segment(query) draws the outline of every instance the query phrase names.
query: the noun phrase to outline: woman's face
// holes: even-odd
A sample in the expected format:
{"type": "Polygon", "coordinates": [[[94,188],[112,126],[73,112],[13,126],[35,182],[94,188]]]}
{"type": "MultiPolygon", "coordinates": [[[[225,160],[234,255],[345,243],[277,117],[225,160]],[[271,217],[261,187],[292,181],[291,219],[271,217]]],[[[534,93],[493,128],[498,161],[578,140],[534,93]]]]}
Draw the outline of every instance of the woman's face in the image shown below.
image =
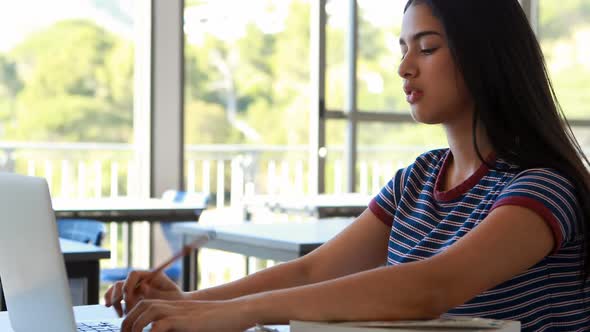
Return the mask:
{"type": "Polygon", "coordinates": [[[416,121],[429,124],[448,123],[459,121],[472,113],[473,104],[461,75],[456,66],[449,49],[442,24],[432,13],[429,6],[423,4],[416,4],[410,6],[404,14],[400,39],[402,59],[397,73],[403,78],[404,90],[408,103],[410,103],[412,115],[416,121]]]}

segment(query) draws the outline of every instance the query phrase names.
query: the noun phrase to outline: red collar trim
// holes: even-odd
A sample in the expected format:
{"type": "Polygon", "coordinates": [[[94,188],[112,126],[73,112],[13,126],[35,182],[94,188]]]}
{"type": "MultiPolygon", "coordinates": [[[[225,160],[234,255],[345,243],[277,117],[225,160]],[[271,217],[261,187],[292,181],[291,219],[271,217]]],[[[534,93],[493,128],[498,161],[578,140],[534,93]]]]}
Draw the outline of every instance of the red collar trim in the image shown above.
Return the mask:
{"type": "MultiPolygon", "coordinates": [[[[446,173],[452,154],[450,148],[444,157],[443,164],[437,176],[434,189],[434,198],[438,201],[442,202],[454,200],[462,195],[474,187],[488,172],[490,168],[483,162],[478,169],[469,177],[457,186],[447,191],[441,191],[440,189],[442,185],[442,176],[446,173]]],[[[493,151],[486,159],[486,163],[492,163],[497,158],[493,151]]]]}

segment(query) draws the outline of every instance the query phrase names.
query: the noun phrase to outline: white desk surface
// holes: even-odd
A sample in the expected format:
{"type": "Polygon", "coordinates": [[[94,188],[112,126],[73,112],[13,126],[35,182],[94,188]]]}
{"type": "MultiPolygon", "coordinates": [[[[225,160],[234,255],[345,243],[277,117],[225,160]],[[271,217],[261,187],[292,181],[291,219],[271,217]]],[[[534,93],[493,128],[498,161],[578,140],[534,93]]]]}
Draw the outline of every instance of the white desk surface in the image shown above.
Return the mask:
{"type": "Polygon", "coordinates": [[[369,195],[354,193],[344,193],[340,194],[326,194],[299,196],[295,196],[283,195],[279,196],[273,195],[257,195],[244,198],[244,204],[249,205],[271,207],[275,206],[296,209],[306,209],[328,207],[367,207],[373,196],[369,195]]]}
{"type": "Polygon", "coordinates": [[[83,211],[94,210],[98,211],[103,210],[109,211],[114,210],[126,211],[133,210],[145,210],[180,209],[202,209],[205,207],[201,204],[197,204],[185,202],[172,202],[157,198],[147,198],[145,199],[121,197],[119,198],[102,198],[80,199],[70,199],[58,198],[51,200],[55,211],[83,211]]]}
{"type": "Polygon", "coordinates": [[[279,196],[273,195],[259,195],[244,198],[245,209],[250,212],[254,212],[256,208],[264,208],[272,211],[291,214],[308,214],[319,218],[340,217],[356,217],[362,213],[367,207],[373,196],[354,193],[345,193],[341,194],[325,194],[306,196],[295,196],[283,195],[279,196]]]}
{"type": "Polygon", "coordinates": [[[66,262],[79,261],[87,261],[92,260],[105,259],[110,258],[110,250],[99,247],[89,244],[79,242],[67,239],[60,238],[59,240],[62,253],[63,253],[66,262]]]}
{"type": "Polygon", "coordinates": [[[189,241],[191,237],[199,236],[212,231],[215,233],[215,238],[206,243],[204,247],[223,250],[264,258],[285,261],[299,257],[315,249],[335,236],[352,222],[354,218],[330,218],[325,220],[320,219],[315,221],[266,224],[248,223],[216,225],[201,225],[197,223],[189,223],[175,224],[172,228],[174,232],[181,234],[189,241]]]}
{"type": "Polygon", "coordinates": [[[108,221],[135,221],[148,220],[164,222],[169,221],[173,221],[198,220],[201,213],[206,207],[202,204],[197,204],[189,202],[172,202],[156,198],[148,198],[144,199],[136,198],[119,197],[115,198],[73,199],[56,198],[52,200],[53,208],[58,219],[87,218],[108,221]]]}
{"type": "MultiPolygon", "coordinates": [[[[80,306],[74,307],[74,312],[76,320],[80,321],[83,320],[98,320],[118,318],[116,312],[111,308],[107,308],[102,305],[89,305],[87,306],[80,306]]],[[[8,332],[12,331],[9,319],[8,312],[4,311],[5,312],[0,312],[0,331],[4,332],[8,332]]]]}
{"type": "MultiPolygon", "coordinates": [[[[86,306],[78,306],[74,307],[74,313],[76,321],[91,320],[102,320],[118,318],[116,313],[113,308],[108,308],[102,305],[90,305],[86,306]]],[[[12,332],[12,330],[7,312],[0,312],[0,331],[5,332],[12,332]]],[[[280,332],[289,332],[289,327],[284,325],[280,326],[272,326],[280,332]]],[[[249,332],[253,332],[253,329],[250,329],[249,332]]]]}

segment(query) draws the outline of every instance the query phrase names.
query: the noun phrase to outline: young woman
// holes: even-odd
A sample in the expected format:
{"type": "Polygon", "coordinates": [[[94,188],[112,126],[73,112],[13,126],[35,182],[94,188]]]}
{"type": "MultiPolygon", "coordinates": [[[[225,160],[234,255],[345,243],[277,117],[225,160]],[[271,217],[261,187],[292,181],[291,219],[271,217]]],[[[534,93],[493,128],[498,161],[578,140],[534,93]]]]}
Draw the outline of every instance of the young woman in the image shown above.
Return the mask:
{"type": "Polygon", "coordinates": [[[410,0],[406,6],[400,40],[402,59],[398,71],[404,82],[403,88],[416,122],[443,125],[450,148],[426,152],[407,168],[399,170],[359,217],[338,236],[305,257],[270,268],[226,285],[185,294],[162,275],[135,291],[132,286],[148,272],[132,272],[124,283],[117,283],[106,293],[106,303],[122,314],[120,298],[125,297],[128,313],[121,330],[138,332],[151,321],[154,331],[240,331],[258,323],[283,323],[289,320],[386,320],[431,318],[446,314],[520,320],[524,331],[590,331],[590,302],[586,301],[589,264],[590,177],[583,161],[587,161],[560,112],[547,76],[540,48],[517,0],[476,1],[472,0],[410,0]]]}

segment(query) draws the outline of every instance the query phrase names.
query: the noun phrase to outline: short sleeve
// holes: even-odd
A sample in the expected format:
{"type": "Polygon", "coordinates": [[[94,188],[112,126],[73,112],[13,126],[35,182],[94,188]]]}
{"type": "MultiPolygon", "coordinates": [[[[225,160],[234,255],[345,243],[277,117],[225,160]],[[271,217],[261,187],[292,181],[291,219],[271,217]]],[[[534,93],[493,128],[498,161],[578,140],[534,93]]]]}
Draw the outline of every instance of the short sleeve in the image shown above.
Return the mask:
{"type": "Polygon", "coordinates": [[[404,181],[402,179],[407,169],[399,169],[396,173],[372,200],[369,205],[369,209],[385,224],[390,227],[392,226],[395,212],[400,198],[403,191],[403,185],[404,181]]]}
{"type": "Polygon", "coordinates": [[[498,207],[505,205],[515,205],[525,207],[531,209],[544,219],[552,229],[555,241],[554,253],[566,242],[572,241],[578,232],[577,222],[579,217],[579,205],[575,193],[575,189],[573,185],[569,180],[553,170],[549,169],[531,169],[523,172],[516,176],[514,180],[502,191],[490,211],[498,207]]]}

